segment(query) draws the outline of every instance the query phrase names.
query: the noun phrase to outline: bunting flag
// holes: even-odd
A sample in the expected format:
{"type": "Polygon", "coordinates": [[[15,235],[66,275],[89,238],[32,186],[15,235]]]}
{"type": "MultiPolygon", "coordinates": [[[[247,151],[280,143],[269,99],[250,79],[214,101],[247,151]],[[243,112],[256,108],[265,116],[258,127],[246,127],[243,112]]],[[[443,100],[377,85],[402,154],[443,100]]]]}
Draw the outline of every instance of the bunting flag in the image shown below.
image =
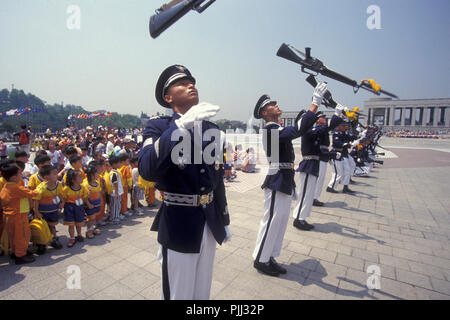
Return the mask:
{"type": "MultiPolygon", "coordinates": [[[[0,117],[16,116],[20,116],[24,114],[30,113],[35,113],[44,112],[44,108],[36,108],[32,109],[31,107],[20,107],[16,109],[11,109],[7,111],[1,112],[0,113],[0,117]]],[[[110,112],[111,113],[105,112],[94,112],[92,113],[85,113],[76,115],[72,114],[68,116],[67,120],[76,119],[89,119],[105,117],[109,117],[113,116],[114,113],[110,112]]]]}
{"type": "Polygon", "coordinates": [[[67,119],[69,120],[76,119],[88,119],[106,117],[110,117],[115,113],[101,112],[93,112],[95,113],[85,114],[87,113],[75,115],[73,114],[69,115],[67,119]]]}
{"type": "Polygon", "coordinates": [[[45,110],[42,108],[37,108],[33,109],[30,107],[20,107],[16,109],[11,109],[7,111],[3,112],[0,112],[0,117],[15,116],[20,116],[24,114],[31,113],[29,112],[35,113],[42,112],[45,110]]]}

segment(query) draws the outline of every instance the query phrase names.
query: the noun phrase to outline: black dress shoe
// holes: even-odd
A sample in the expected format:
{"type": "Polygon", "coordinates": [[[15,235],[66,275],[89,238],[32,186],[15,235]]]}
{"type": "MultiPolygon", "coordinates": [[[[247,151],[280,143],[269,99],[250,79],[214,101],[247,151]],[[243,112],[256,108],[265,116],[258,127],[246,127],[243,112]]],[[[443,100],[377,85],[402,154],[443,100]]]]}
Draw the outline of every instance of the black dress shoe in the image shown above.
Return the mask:
{"type": "Polygon", "coordinates": [[[313,206],[321,206],[319,207],[324,206],[324,203],[316,199],[314,199],[313,204],[313,206]]]}
{"type": "Polygon", "coordinates": [[[274,269],[280,273],[281,274],[286,274],[287,272],[287,270],[283,267],[272,257],[271,257],[269,261],[273,269],[274,269]]]}
{"type": "Polygon", "coordinates": [[[334,189],[330,187],[327,187],[326,191],[332,193],[337,193],[339,192],[334,189]]]}
{"type": "Polygon", "coordinates": [[[295,219],[293,223],[294,227],[299,228],[297,229],[308,231],[314,228],[314,226],[310,224],[309,224],[304,220],[299,220],[295,219]]]}
{"type": "Polygon", "coordinates": [[[349,186],[347,185],[345,185],[343,189],[343,193],[352,194],[356,193],[347,187],[349,186]]]}
{"type": "Polygon", "coordinates": [[[350,184],[357,184],[357,182],[351,179],[350,180],[350,184]]]}
{"type": "Polygon", "coordinates": [[[263,273],[268,275],[271,276],[275,276],[275,277],[279,276],[280,273],[273,267],[272,266],[270,262],[264,263],[254,261],[254,268],[255,268],[263,273]]]}

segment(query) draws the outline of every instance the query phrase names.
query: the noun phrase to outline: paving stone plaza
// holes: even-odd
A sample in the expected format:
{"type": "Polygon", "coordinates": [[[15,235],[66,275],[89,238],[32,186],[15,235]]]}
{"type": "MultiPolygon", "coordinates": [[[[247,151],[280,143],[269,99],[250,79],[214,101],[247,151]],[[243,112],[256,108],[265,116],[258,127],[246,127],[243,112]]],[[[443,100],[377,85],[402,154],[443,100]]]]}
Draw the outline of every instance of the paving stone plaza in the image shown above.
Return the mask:
{"type": "MultiPolygon", "coordinates": [[[[233,235],[230,241],[217,247],[211,295],[211,299],[275,299],[292,300],[315,299],[364,299],[373,300],[396,299],[450,299],[450,185],[450,140],[432,141],[382,138],[380,143],[390,150],[383,166],[375,168],[370,177],[352,178],[358,183],[351,186],[356,195],[322,193],[320,200],[327,204],[323,207],[314,207],[309,222],[316,226],[313,231],[301,231],[293,227],[291,216],[284,239],[282,254],[277,260],[287,268],[287,274],[275,278],[258,273],[253,267],[252,254],[263,209],[262,174],[246,174],[239,171],[237,181],[226,184],[231,221],[230,229],[233,235]],[[368,281],[379,285],[379,289],[368,289],[368,281]]],[[[0,258],[0,299],[76,299],[161,299],[160,265],[156,258],[158,248],[156,233],[149,230],[157,210],[147,209],[146,216],[126,218],[121,226],[102,226],[102,234],[91,240],[87,239],[71,248],[67,248],[67,228],[59,224],[58,233],[64,246],[60,251],[50,248],[32,264],[17,266],[5,255],[0,258]],[[72,275],[80,271],[80,288],[68,289],[72,275]]],[[[332,175],[328,169],[324,188],[332,175]]],[[[297,153],[296,164],[302,157],[297,153]]]]}

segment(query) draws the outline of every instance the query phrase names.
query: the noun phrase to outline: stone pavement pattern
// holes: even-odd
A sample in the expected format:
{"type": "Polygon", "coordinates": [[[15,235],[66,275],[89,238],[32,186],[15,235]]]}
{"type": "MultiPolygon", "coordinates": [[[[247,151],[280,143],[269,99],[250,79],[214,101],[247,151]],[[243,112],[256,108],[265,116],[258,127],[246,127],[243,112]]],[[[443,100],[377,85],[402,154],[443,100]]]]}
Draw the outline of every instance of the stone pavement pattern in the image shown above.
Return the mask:
{"type": "MultiPolygon", "coordinates": [[[[313,207],[312,217],[308,221],[315,225],[315,230],[307,232],[295,229],[290,218],[283,244],[282,254],[278,259],[288,270],[288,274],[275,278],[260,274],[252,266],[252,254],[263,209],[263,193],[260,187],[264,175],[238,173],[238,181],[226,184],[231,223],[232,240],[217,249],[211,295],[212,299],[450,299],[450,202],[449,193],[450,161],[436,167],[402,168],[389,168],[389,159],[385,159],[387,168],[377,167],[370,177],[352,178],[359,183],[350,187],[358,192],[355,196],[322,192],[321,200],[327,203],[324,208],[313,207]],[[369,274],[365,272],[370,264],[379,266],[381,273],[380,290],[369,290],[366,285],[369,274]]],[[[103,226],[103,233],[92,240],[87,239],[71,248],[67,248],[67,228],[59,224],[58,231],[65,249],[55,250],[50,247],[45,255],[36,257],[36,262],[25,266],[15,266],[7,256],[0,257],[0,299],[159,299],[161,290],[160,266],[156,258],[157,251],[156,232],[149,232],[156,210],[148,210],[146,216],[129,218],[120,226],[103,226]],[[70,275],[66,272],[69,265],[79,266],[81,271],[81,289],[67,289],[66,282],[70,275]]],[[[421,156],[426,157],[427,153],[424,149],[421,156]]],[[[330,178],[329,169],[325,184],[330,178]]]]}

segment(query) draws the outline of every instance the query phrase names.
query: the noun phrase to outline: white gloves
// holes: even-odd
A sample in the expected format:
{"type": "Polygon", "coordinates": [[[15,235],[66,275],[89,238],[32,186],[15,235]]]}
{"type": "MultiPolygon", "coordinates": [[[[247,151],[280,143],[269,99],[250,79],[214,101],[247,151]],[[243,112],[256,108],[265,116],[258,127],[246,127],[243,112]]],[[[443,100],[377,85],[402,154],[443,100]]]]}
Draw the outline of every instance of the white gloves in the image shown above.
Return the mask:
{"type": "Polygon", "coordinates": [[[340,152],[336,152],[336,160],[339,160],[341,157],[341,153],[340,152]]]}
{"type": "Polygon", "coordinates": [[[185,129],[190,129],[194,127],[195,121],[200,121],[211,118],[211,117],[215,116],[220,109],[220,107],[218,106],[203,102],[190,108],[186,113],[179,118],[180,119],[175,120],[175,124],[180,128],[185,129]]]}
{"type": "Polygon", "coordinates": [[[348,109],[348,108],[338,103],[335,109],[336,110],[335,113],[336,116],[340,116],[342,118],[345,114],[345,113],[348,109]]]}
{"type": "Polygon", "coordinates": [[[312,104],[313,104],[317,106],[320,106],[322,102],[323,98],[324,95],[327,90],[327,84],[324,82],[320,82],[315,88],[314,93],[313,91],[312,104]]]}
{"type": "Polygon", "coordinates": [[[229,240],[232,236],[228,226],[225,226],[225,230],[226,234],[225,238],[223,242],[225,242],[229,241],[229,240]]]}

